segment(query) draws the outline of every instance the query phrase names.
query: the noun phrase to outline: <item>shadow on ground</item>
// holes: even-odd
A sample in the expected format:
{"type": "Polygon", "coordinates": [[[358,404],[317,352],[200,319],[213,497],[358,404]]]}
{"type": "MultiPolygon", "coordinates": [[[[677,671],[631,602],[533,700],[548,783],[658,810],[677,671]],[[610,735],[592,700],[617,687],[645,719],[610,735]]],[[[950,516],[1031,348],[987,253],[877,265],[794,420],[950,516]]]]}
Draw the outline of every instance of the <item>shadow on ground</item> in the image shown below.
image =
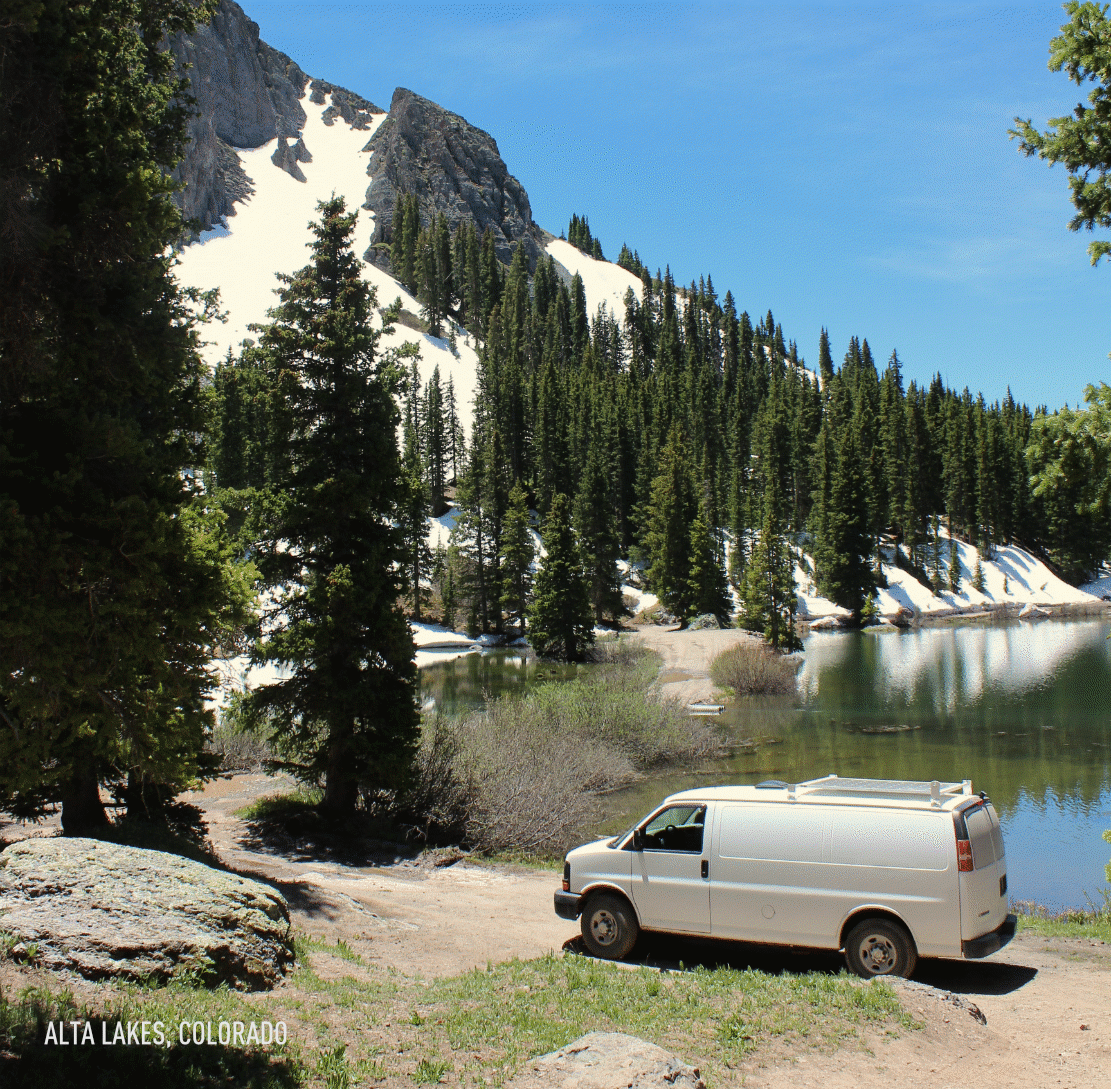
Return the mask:
{"type": "MultiPolygon", "coordinates": [[[[841,954],[820,950],[796,950],[724,940],[684,938],[642,933],[632,952],[623,963],[674,971],[702,967],[710,969],[724,967],[740,970],[751,969],[771,974],[820,972],[833,975],[845,970],[845,962],[841,954]]],[[[953,961],[925,959],[919,961],[912,978],[918,982],[958,994],[977,995],[1002,995],[1018,991],[1037,976],[1036,968],[994,961],[953,961]]],[[[568,941],[563,947],[566,952],[589,956],[579,936],[568,941]]]]}

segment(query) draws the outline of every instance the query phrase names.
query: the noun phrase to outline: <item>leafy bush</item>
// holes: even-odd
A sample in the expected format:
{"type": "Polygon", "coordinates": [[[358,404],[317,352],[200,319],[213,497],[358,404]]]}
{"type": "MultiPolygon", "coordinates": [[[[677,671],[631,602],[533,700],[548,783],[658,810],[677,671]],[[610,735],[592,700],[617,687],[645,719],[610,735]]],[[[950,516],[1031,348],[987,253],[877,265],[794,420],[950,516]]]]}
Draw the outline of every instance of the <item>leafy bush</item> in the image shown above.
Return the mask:
{"type": "Polygon", "coordinates": [[[761,641],[754,639],[745,639],[717,655],[711,663],[710,676],[716,686],[732,689],[736,695],[755,694],[790,693],[796,690],[796,661],[776,652],[761,641]]]}

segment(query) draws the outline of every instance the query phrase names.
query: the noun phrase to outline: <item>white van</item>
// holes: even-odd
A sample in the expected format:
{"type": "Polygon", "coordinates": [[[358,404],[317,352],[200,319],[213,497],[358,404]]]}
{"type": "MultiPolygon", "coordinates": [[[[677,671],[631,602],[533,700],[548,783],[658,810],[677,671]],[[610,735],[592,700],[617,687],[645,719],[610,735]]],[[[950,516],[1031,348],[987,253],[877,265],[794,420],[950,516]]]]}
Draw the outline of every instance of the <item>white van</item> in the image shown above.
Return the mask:
{"type": "Polygon", "coordinates": [[[1015,935],[1016,917],[1008,912],[1004,844],[997,815],[986,794],[973,794],[971,784],[837,778],[832,776],[794,785],[772,780],[755,785],[700,788],[675,794],[625,834],[577,847],[566,856],[562,887],[554,896],[557,915],[572,920],[580,916],[584,944],[596,956],[618,960],[631,950],[640,930],[842,951],[851,970],[864,977],[886,974],[910,976],[918,957],[983,958],[1005,945],[1015,935]]]}

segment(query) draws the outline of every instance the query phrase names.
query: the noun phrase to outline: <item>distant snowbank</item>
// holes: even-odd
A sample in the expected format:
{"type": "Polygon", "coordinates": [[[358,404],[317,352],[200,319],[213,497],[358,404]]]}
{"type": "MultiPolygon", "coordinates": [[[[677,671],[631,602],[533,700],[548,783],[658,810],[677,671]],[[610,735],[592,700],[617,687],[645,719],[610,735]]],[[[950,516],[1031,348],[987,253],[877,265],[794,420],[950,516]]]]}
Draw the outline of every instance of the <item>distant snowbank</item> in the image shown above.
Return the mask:
{"type": "Polygon", "coordinates": [[[627,290],[631,288],[637,301],[641,301],[642,289],[640,278],[619,266],[607,261],[600,261],[585,254],[568,242],[556,238],[546,246],[547,252],[573,274],[578,273],[582,279],[589,317],[593,318],[600,304],[605,303],[610,314],[623,323],[625,312],[624,298],[627,290]]]}
{"type": "MultiPolygon", "coordinates": [[[[957,546],[960,568],[960,592],[945,590],[936,594],[912,575],[891,563],[884,563],[881,568],[889,586],[876,592],[880,615],[890,620],[906,609],[922,620],[939,619],[956,615],[1005,609],[1016,614],[1026,606],[1049,611],[1060,610],[1064,607],[1101,607],[1100,592],[1096,590],[1105,580],[1111,593],[1111,577],[1083,588],[1072,587],[1053,574],[1046,565],[1026,551],[1014,545],[997,548],[992,559],[981,559],[984,587],[982,593],[971,586],[979,551],[974,546],[958,541],[957,546]]],[[[796,565],[795,575],[800,617],[811,621],[845,617],[848,613],[819,594],[812,575],[796,565]]],[[[948,582],[949,560],[949,540],[943,529],[942,576],[948,582]]],[[[808,556],[807,562],[813,571],[813,558],[808,556]]]]}

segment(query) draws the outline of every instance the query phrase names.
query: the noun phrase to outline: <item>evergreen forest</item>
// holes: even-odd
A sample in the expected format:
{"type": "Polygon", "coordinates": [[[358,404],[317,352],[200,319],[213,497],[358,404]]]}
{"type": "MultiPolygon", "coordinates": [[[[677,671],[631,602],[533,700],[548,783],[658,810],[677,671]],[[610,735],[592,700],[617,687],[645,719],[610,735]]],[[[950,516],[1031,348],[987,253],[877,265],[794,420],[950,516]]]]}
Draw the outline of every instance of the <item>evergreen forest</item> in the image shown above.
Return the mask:
{"type": "MultiPolygon", "coordinates": [[[[424,223],[414,194],[399,199],[390,248],[396,276],[419,299],[431,335],[476,337],[481,369],[471,432],[464,436],[454,390],[436,371],[422,387],[414,365],[404,393],[404,463],[412,497],[405,513],[409,613],[481,633],[518,631],[530,607],[530,510],[544,521],[563,496],[581,555],[581,574],[595,623],[612,624],[623,615],[618,561],[631,561],[668,611],[682,621],[699,614],[732,615],[731,584],[741,603],[739,623],[763,632],[774,646],[794,646],[796,566],[858,623],[866,619],[883,563],[900,565],[933,590],[960,590],[960,565],[950,562],[955,540],[969,542],[987,559],[997,546],[1018,543],[1044,559],[1067,580],[1077,584],[1099,567],[1111,540],[1106,508],[1090,501],[1089,467],[1083,456],[1062,456],[1062,414],[947,387],[938,374],[927,386],[905,381],[896,351],[878,364],[866,338],[852,336],[838,364],[825,330],[818,337],[816,367],[809,365],[769,312],[754,320],[727,291],[720,299],[709,274],[680,288],[668,268],[655,275],[624,245],[619,263],[641,279],[640,291],[627,291],[623,313],[589,312],[582,280],[543,257],[532,270],[519,250],[508,269],[497,261],[492,236],[478,237],[471,223],[450,234],[442,216],[424,223]],[[424,519],[447,511],[450,499],[458,514],[450,550],[428,555],[424,519]]],[[[265,378],[250,350],[216,370],[211,464],[218,489],[265,488],[271,478],[265,451],[271,418],[265,378]]],[[[602,250],[578,214],[566,234],[586,252],[602,250]]]]}

